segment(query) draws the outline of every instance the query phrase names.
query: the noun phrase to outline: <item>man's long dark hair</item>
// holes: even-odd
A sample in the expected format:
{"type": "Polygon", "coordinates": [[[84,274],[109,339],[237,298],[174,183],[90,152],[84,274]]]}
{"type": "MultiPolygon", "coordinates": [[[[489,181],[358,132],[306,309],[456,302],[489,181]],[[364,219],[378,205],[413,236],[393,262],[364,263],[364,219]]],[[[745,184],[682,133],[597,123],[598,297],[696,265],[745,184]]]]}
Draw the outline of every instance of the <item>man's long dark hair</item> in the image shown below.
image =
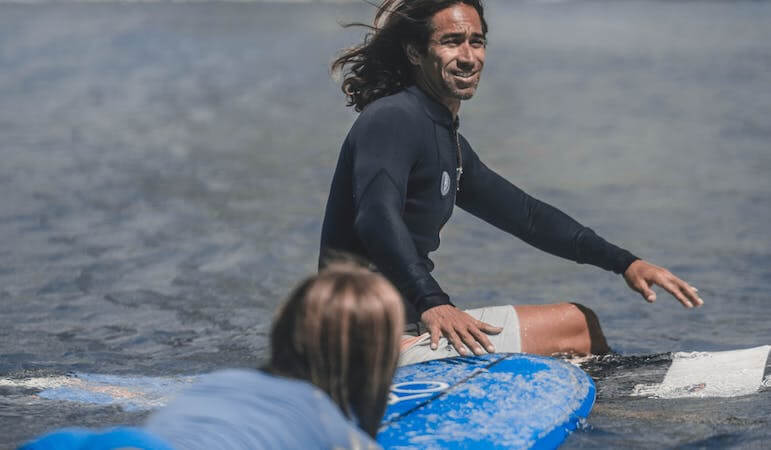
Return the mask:
{"type": "Polygon", "coordinates": [[[424,55],[432,32],[431,19],[438,12],[459,3],[467,4],[477,11],[481,20],[483,34],[487,34],[487,25],[481,0],[384,0],[378,7],[372,26],[359,23],[346,24],[345,27],[360,26],[370,29],[362,44],[346,50],[331,64],[332,73],[343,73],[342,90],[348,101],[347,106],[353,106],[358,113],[370,103],[379,98],[396,93],[414,83],[413,67],[406,55],[406,45],[411,44],[424,55]]]}

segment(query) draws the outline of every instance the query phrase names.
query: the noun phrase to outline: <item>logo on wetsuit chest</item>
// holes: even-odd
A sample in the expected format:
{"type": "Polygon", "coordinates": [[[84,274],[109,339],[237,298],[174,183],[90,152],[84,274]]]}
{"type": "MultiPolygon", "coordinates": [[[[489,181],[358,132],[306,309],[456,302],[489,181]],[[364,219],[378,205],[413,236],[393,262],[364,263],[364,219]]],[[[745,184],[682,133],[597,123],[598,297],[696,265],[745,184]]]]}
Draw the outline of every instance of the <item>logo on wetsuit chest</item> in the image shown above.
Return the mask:
{"type": "Polygon", "coordinates": [[[442,171],[440,190],[441,194],[443,197],[447,195],[449,193],[451,185],[451,180],[449,175],[447,171],[442,171]]]}

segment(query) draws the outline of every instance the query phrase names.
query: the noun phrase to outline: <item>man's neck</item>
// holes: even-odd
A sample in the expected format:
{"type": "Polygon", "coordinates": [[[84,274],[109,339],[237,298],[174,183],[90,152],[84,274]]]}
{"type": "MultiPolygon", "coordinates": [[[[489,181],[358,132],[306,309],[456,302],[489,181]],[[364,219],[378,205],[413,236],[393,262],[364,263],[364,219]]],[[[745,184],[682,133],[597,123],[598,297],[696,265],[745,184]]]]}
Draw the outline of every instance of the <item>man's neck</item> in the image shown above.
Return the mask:
{"type": "Polygon", "coordinates": [[[457,117],[460,106],[461,101],[458,99],[449,97],[443,97],[439,95],[423,80],[419,78],[416,83],[419,88],[430,97],[446,108],[451,112],[453,120],[457,119],[457,117]]]}

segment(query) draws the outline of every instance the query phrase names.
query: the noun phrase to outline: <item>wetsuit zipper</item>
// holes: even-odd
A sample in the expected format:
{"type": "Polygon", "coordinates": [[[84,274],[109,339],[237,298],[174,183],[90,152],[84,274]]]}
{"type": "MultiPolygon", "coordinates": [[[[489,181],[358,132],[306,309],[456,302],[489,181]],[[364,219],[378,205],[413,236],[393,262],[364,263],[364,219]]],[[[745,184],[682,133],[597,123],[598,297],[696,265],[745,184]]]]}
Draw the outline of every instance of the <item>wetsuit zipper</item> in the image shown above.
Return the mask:
{"type": "Polygon", "coordinates": [[[461,177],[463,173],[462,159],[461,148],[459,139],[459,135],[455,126],[451,127],[451,133],[453,137],[456,144],[457,153],[456,160],[457,164],[456,171],[456,192],[460,192],[460,183],[461,177]]]}

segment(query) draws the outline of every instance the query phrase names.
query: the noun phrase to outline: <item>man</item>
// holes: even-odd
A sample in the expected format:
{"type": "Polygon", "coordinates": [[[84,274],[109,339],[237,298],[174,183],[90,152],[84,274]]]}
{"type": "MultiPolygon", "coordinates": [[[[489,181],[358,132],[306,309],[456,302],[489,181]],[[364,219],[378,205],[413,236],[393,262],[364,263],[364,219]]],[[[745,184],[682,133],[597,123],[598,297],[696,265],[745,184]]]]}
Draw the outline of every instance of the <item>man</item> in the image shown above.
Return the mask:
{"type": "Polygon", "coordinates": [[[663,268],[652,265],[611,244],[560,211],[529,196],[485,166],[458,130],[460,101],[470,99],[476,91],[484,65],[487,28],[480,0],[386,0],[379,7],[371,33],[360,46],[346,51],[333,63],[333,70],[345,71],[342,87],[351,106],[361,113],[343,144],[327,204],[321,240],[321,266],[328,251],[346,251],[366,257],[396,285],[404,296],[411,322],[423,322],[429,333],[408,341],[407,353],[414,353],[401,363],[461,354],[508,351],[548,354],[563,352],[583,354],[609,351],[594,312],[578,304],[524,305],[488,308],[466,312],[457,309],[429,272],[434,268],[427,254],[439,247],[439,231],[449,218],[455,205],[547,252],[581,263],[588,263],[623,275],[629,286],[651,303],[657,298],[650,285],[660,285],[688,308],[703,304],[695,289],[663,268]],[[442,335],[453,347],[439,345],[442,335]]]}

